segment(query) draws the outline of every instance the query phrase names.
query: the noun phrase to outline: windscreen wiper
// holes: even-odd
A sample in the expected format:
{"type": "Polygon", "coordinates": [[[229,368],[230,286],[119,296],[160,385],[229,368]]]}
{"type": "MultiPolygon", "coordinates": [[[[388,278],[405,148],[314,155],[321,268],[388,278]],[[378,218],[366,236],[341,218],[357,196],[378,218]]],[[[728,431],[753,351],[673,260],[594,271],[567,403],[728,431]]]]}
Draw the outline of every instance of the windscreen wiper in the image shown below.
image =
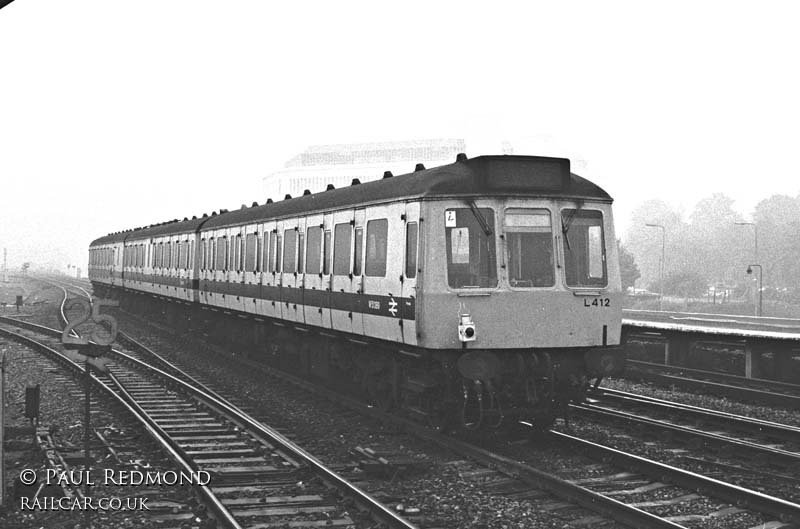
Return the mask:
{"type": "Polygon", "coordinates": [[[564,220],[563,215],[561,221],[562,231],[564,238],[567,250],[571,252],[571,249],[568,237],[568,231],[576,215],[582,206],[582,201],[578,201],[574,210],[564,220]]]}
{"type": "Polygon", "coordinates": [[[492,231],[488,223],[485,218],[479,210],[473,199],[467,202],[471,210],[484,232],[487,237],[492,235],[492,231]]]}

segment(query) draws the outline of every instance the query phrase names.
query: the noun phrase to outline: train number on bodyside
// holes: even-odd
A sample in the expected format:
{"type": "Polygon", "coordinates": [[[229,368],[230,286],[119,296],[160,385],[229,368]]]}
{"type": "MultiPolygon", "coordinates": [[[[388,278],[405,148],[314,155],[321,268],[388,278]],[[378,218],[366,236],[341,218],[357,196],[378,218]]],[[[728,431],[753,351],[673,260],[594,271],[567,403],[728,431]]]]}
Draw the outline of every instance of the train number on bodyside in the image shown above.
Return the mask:
{"type": "Polygon", "coordinates": [[[590,301],[589,299],[584,299],[584,307],[610,307],[610,298],[595,298],[590,301]]]}

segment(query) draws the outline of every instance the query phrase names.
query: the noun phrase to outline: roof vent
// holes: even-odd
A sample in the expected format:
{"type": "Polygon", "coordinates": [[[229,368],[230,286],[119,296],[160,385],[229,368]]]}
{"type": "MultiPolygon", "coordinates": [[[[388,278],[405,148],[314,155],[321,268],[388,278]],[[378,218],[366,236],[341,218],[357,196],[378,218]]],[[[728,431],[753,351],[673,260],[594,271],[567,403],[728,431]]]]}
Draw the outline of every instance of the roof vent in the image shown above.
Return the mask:
{"type": "Polygon", "coordinates": [[[208,216],[208,214],[204,213],[203,212],[202,218],[207,218],[208,216]]]}
{"type": "Polygon", "coordinates": [[[192,220],[197,220],[197,216],[195,214],[192,218],[192,220]]]}
{"type": "Polygon", "coordinates": [[[254,201],[251,206],[252,207],[257,207],[259,205],[257,201],[254,201]]]}
{"type": "Polygon", "coordinates": [[[456,162],[463,162],[467,161],[467,155],[464,153],[458,153],[456,157],[456,162]]]}
{"type": "Polygon", "coordinates": [[[360,181],[358,178],[353,178],[351,184],[351,186],[360,185],[361,182],[360,181]]]}
{"type": "Polygon", "coordinates": [[[425,167],[423,163],[417,163],[415,167],[415,172],[425,170],[425,167]]]}
{"type": "Polygon", "coordinates": [[[266,204],[270,204],[274,202],[273,201],[271,198],[268,198],[266,204]]]}
{"type": "Polygon", "coordinates": [[[305,189],[303,193],[303,196],[306,196],[311,195],[311,191],[309,189],[305,189]]]}
{"type": "Polygon", "coordinates": [[[188,221],[188,217],[184,217],[183,221],[185,222],[188,221]]]}
{"type": "Polygon", "coordinates": [[[240,210],[242,210],[247,209],[247,208],[246,204],[242,204],[240,208],[240,210]]]}
{"type": "Polygon", "coordinates": [[[393,175],[391,171],[385,171],[383,175],[383,177],[384,179],[393,177],[393,175]]]}
{"type": "Polygon", "coordinates": [[[292,198],[291,194],[286,194],[284,198],[284,200],[290,200],[292,198]]]}
{"type": "Polygon", "coordinates": [[[221,209],[220,212],[220,214],[227,213],[230,211],[227,209],[221,209]]]}
{"type": "Polygon", "coordinates": [[[212,211],[212,216],[216,216],[217,214],[217,212],[216,211],[212,211]]]}
{"type": "Polygon", "coordinates": [[[334,190],[335,188],[334,184],[329,183],[326,188],[326,191],[334,190]]]}

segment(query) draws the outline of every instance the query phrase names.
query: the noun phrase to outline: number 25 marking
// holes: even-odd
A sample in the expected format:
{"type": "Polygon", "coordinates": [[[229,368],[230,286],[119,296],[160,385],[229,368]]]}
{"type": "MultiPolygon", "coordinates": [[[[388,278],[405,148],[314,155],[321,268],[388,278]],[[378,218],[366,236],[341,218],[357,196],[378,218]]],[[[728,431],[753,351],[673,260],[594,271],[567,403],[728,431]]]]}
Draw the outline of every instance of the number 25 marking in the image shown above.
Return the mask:
{"type": "Polygon", "coordinates": [[[91,340],[96,344],[105,346],[110,345],[115,341],[118,331],[118,325],[116,319],[109,315],[100,313],[101,306],[119,306],[118,302],[114,300],[104,299],[96,299],[90,308],[88,301],[80,300],[75,300],[69,305],[69,309],[77,306],[81,307],[82,311],[81,315],[77,319],[68,322],[62,334],[62,343],[66,344],[81,345],[88,345],[89,341],[85,338],[71,335],[75,328],[91,319],[105,332],[101,332],[96,328],[91,331],[91,340]],[[111,328],[107,329],[100,324],[104,322],[111,328]]]}

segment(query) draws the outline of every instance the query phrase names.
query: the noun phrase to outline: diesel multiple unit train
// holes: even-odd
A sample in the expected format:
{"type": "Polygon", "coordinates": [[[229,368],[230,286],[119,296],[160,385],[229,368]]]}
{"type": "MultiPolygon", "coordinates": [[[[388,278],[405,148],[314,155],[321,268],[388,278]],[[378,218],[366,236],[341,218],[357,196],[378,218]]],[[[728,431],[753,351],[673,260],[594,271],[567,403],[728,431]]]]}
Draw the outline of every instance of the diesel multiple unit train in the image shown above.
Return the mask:
{"type": "Polygon", "coordinates": [[[387,172],[381,180],[349,186],[258,205],[111,234],[91,242],[89,275],[97,295],[119,299],[123,308],[235,347],[251,356],[358,393],[382,408],[399,408],[435,425],[486,429],[523,418],[547,426],[570,401],[581,399],[590,380],[620,373],[625,363],[619,344],[621,325],[621,290],[610,196],[596,185],[570,172],[569,159],[525,156],[483,156],[471,159],[460,153],[454,163],[398,176],[387,172]]]}

